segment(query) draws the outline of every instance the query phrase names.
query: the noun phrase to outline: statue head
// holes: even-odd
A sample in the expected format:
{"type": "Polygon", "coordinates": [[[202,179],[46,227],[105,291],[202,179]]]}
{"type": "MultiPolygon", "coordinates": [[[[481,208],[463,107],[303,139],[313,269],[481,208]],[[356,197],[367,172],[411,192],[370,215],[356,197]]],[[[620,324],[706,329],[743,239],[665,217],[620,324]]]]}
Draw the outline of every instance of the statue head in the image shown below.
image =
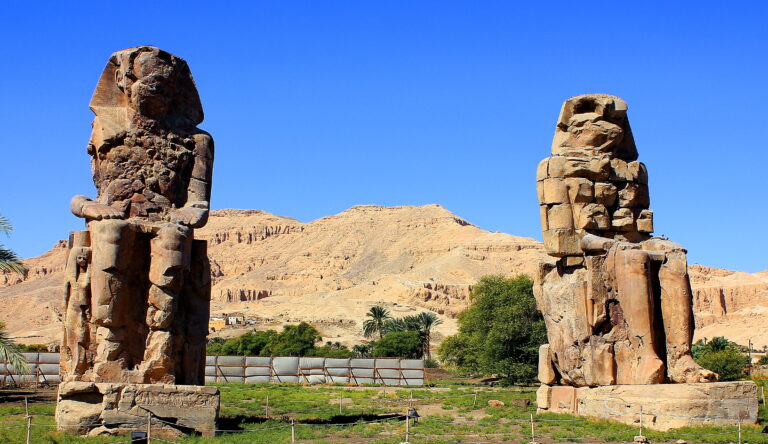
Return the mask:
{"type": "Polygon", "coordinates": [[[77,247],[72,249],[75,256],[75,260],[78,266],[86,267],[90,261],[91,249],[88,247],[77,247]]]}
{"type": "Polygon", "coordinates": [[[548,253],[555,257],[578,256],[583,254],[580,244],[581,238],[587,234],[624,241],[637,242],[647,239],[653,230],[647,181],[647,171],[644,165],[637,161],[638,155],[627,117],[627,103],[618,97],[601,94],[589,94],[572,97],[563,103],[556,127],[551,156],[540,163],[537,172],[537,185],[544,242],[548,253]]]}
{"type": "Polygon", "coordinates": [[[604,156],[615,157],[627,161],[636,160],[638,156],[627,117],[627,103],[615,96],[600,94],[587,94],[573,97],[564,102],[560,113],[552,146],[552,155],[561,155],[569,157],[595,157],[604,156]]]}
{"type": "Polygon", "coordinates": [[[158,48],[150,46],[141,46],[114,52],[103,71],[89,105],[96,115],[94,122],[94,139],[109,139],[123,132],[147,125],[182,131],[192,129],[203,120],[203,111],[195,84],[188,66],[184,60],[158,48]]]}

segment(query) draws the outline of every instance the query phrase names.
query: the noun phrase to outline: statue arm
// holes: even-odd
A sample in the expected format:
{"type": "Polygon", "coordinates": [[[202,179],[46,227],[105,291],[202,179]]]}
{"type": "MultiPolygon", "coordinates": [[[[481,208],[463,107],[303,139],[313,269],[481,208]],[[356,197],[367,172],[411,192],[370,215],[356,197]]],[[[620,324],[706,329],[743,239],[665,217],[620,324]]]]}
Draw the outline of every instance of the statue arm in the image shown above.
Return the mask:
{"type": "Polygon", "coordinates": [[[101,204],[85,196],[77,195],[72,198],[70,208],[73,214],[78,217],[90,220],[115,219],[122,219],[124,216],[123,212],[107,205],[101,204]]]}
{"type": "Polygon", "coordinates": [[[214,147],[213,140],[209,134],[201,131],[193,136],[195,140],[194,162],[192,174],[187,190],[188,199],[184,207],[173,211],[169,216],[171,221],[184,224],[196,228],[204,226],[208,218],[212,176],[214,147]]]}
{"type": "Polygon", "coordinates": [[[617,242],[613,239],[607,238],[591,234],[586,234],[581,238],[580,243],[581,248],[586,252],[604,252],[609,250],[612,245],[617,242]]]}

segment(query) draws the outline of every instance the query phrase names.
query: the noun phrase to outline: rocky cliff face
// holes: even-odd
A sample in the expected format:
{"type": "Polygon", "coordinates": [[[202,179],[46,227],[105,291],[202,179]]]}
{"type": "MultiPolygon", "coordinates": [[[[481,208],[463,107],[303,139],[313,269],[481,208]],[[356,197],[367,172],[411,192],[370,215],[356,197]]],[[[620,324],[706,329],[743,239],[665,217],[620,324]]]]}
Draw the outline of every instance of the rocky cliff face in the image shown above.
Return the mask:
{"type": "MultiPolygon", "coordinates": [[[[328,340],[352,343],[359,340],[362,319],[371,305],[385,305],[398,317],[427,309],[438,313],[445,323],[439,327],[436,339],[456,331],[455,315],[468,306],[471,287],[481,275],[500,273],[508,275],[533,274],[539,261],[547,256],[541,244],[532,239],[484,231],[437,205],[396,207],[358,206],[341,213],[307,223],[257,210],[218,210],[213,212],[206,227],[197,231],[197,237],[208,240],[213,282],[213,312],[241,312],[260,321],[260,326],[274,328],[282,324],[304,320],[314,323],[328,340]]],[[[694,292],[698,337],[726,336],[745,344],[751,335],[755,343],[768,344],[768,329],[755,320],[768,313],[768,272],[751,274],[693,265],[690,271],[694,292]]],[[[0,320],[6,322],[11,333],[27,343],[48,343],[59,339],[65,245],[60,241],[51,251],[25,261],[31,272],[26,280],[10,275],[0,275],[0,320]]]]}
{"type": "Polygon", "coordinates": [[[694,295],[694,310],[696,317],[696,338],[712,338],[718,336],[725,336],[734,341],[746,345],[750,339],[759,346],[768,344],[768,325],[765,321],[768,314],[768,271],[752,274],[697,265],[691,265],[690,273],[694,295]]]}

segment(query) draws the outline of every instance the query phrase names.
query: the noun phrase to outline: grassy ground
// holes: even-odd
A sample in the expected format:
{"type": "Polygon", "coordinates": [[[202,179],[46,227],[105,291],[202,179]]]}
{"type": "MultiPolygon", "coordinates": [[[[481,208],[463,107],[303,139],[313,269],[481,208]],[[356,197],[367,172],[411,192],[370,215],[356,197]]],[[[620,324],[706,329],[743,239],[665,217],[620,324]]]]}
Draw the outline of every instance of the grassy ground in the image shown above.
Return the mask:
{"type": "MultiPolygon", "coordinates": [[[[544,443],[584,442],[595,443],[631,442],[638,433],[638,427],[604,421],[592,420],[566,415],[535,415],[535,388],[499,388],[464,384],[454,381],[437,381],[431,388],[266,385],[221,384],[222,402],[220,429],[227,430],[214,438],[188,437],[170,441],[194,444],[211,443],[291,443],[291,422],[295,422],[294,431],[297,442],[328,443],[362,443],[393,444],[405,441],[406,426],[403,415],[409,406],[416,408],[422,418],[410,427],[410,443],[448,443],[511,442],[527,443],[531,441],[531,414],[534,419],[536,441],[544,443]],[[489,400],[503,401],[504,407],[489,407],[489,400]]],[[[31,443],[84,443],[103,444],[125,441],[127,437],[80,438],[55,430],[51,392],[40,392],[44,395],[34,398],[29,409],[32,416],[31,443]]],[[[667,433],[646,431],[645,435],[654,443],[675,443],[679,438],[689,442],[714,443],[737,442],[736,426],[728,427],[700,427],[680,429],[667,433]]],[[[0,404],[0,443],[25,443],[26,419],[24,405],[16,399],[0,404]]],[[[768,436],[760,433],[762,426],[743,426],[743,442],[768,444],[768,436]]],[[[763,423],[768,416],[768,410],[761,405],[761,418],[763,423]]],[[[757,380],[759,386],[766,386],[766,380],[757,380]]]]}

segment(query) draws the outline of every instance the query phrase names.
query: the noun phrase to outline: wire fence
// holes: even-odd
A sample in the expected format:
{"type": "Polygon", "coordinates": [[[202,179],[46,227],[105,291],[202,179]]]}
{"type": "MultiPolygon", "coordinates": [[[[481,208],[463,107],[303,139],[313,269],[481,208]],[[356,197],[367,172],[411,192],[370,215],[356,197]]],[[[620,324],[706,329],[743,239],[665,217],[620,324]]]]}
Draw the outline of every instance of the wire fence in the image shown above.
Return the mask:
{"type": "MultiPolygon", "coordinates": [[[[585,417],[555,417],[551,414],[538,417],[531,413],[524,416],[505,415],[502,422],[517,426],[515,430],[486,432],[481,430],[466,430],[472,427],[488,427],[488,422],[465,417],[447,419],[438,415],[420,415],[416,409],[435,402],[447,403],[463,398],[463,405],[472,412],[488,406],[488,399],[512,392],[497,390],[473,390],[466,393],[447,394],[427,389],[410,390],[410,397],[400,391],[396,398],[377,403],[373,408],[367,404],[357,404],[354,399],[343,397],[344,390],[340,389],[338,394],[326,396],[322,399],[308,400],[282,399],[278,396],[266,396],[257,400],[250,399],[229,403],[223,406],[247,410],[254,416],[261,417],[265,422],[274,421],[274,425],[250,428],[215,428],[215,435],[244,434],[262,442],[297,442],[297,432],[304,430],[322,430],[326,437],[335,428],[360,427],[367,437],[376,436],[401,439],[405,443],[458,439],[466,443],[479,443],[515,440],[536,444],[541,440],[561,442],[631,441],[647,442],[644,417],[653,416],[643,412],[642,406],[627,406],[627,414],[637,416],[636,425],[613,429],[598,433],[591,427],[582,434],[570,429],[579,423],[596,421],[585,417]],[[298,418],[322,410],[335,414],[326,422],[298,418]],[[366,420],[360,412],[372,412],[366,420]],[[273,433],[279,430],[285,430],[278,436],[273,433]],[[345,416],[351,420],[342,421],[345,416]]],[[[21,417],[25,423],[0,427],[0,435],[20,429],[26,432],[18,443],[33,444],[33,431],[37,429],[62,430],[110,425],[99,420],[86,424],[64,425],[39,422],[45,418],[50,422],[51,413],[30,411],[30,402],[25,400],[24,407],[17,412],[3,413],[0,417],[21,417]]],[[[157,417],[147,410],[145,416],[130,414],[138,419],[132,424],[145,431],[142,437],[117,437],[107,444],[134,443],[163,443],[180,444],[180,438],[169,437],[168,432],[178,431],[176,423],[157,417]]],[[[740,420],[733,424],[719,426],[721,430],[704,433],[687,433],[676,431],[663,432],[664,441],[685,440],[706,440],[716,436],[740,443],[747,442],[747,437],[768,442],[768,436],[744,427],[740,420]]],[[[343,442],[356,442],[346,436],[343,442]]],[[[700,416],[686,416],[699,421],[700,416]]],[[[37,442],[51,442],[41,438],[37,442]]],[[[676,417],[686,417],[685,415],[670,415],[676,417]]],[[[370,440],[361,438],[361,443],[370,440]]]]}

